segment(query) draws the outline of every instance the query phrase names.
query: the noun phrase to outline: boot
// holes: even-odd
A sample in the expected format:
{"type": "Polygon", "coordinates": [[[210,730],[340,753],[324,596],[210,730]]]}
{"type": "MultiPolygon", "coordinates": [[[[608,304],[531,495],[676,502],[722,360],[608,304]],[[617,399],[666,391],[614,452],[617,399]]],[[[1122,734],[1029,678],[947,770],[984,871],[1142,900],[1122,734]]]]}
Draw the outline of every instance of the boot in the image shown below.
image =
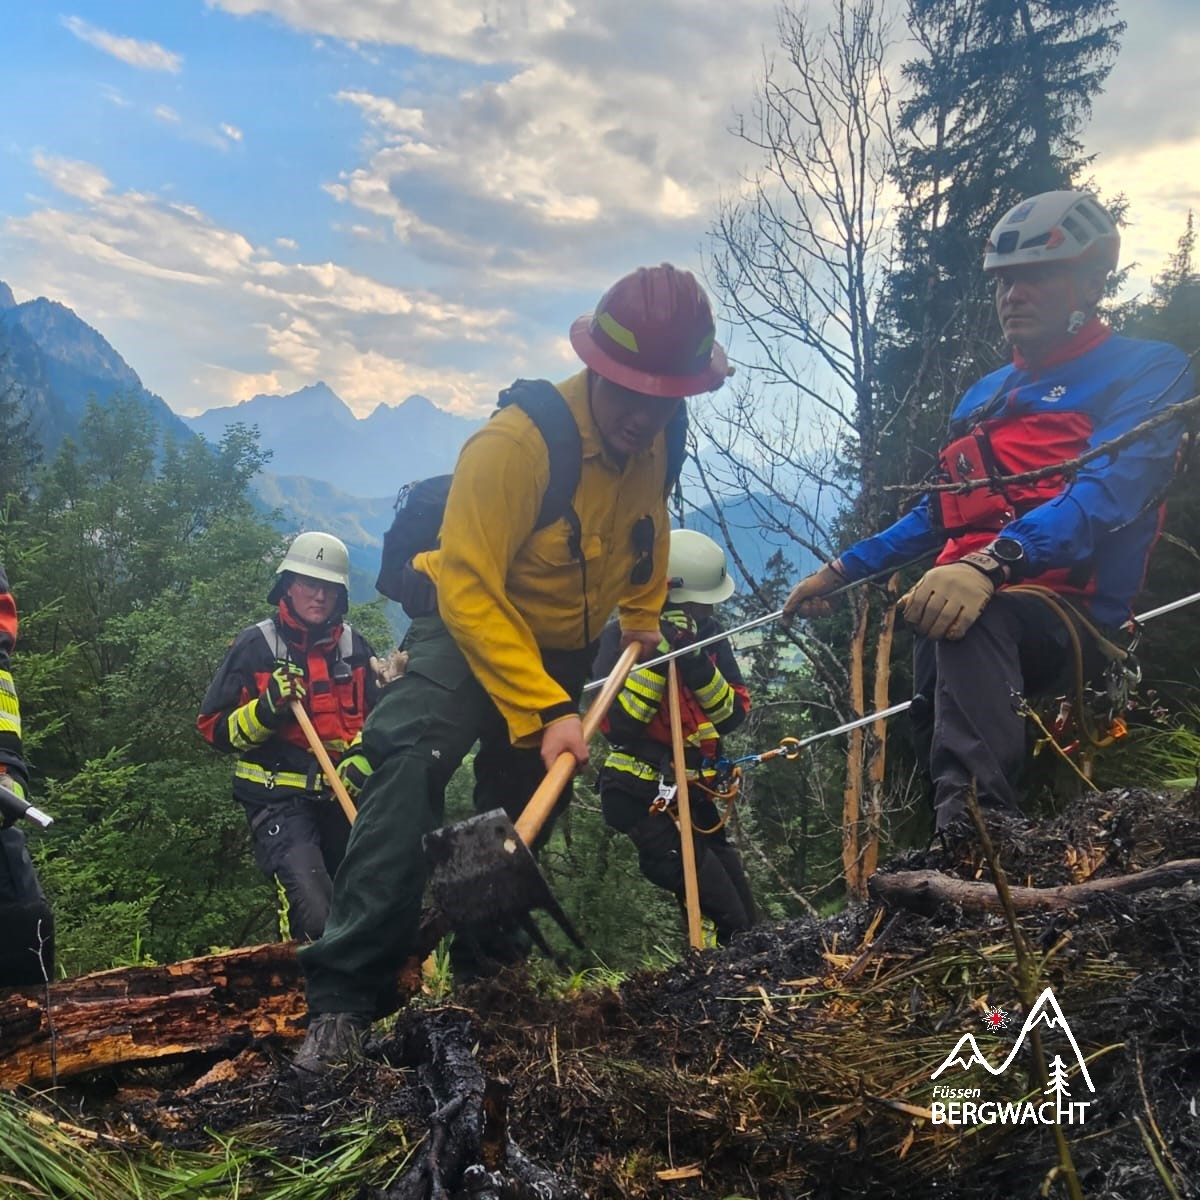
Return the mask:
{"type": "Polygon", "coordinates": [[[292,1066],[296,1071],[312,1075],[322,1074],[336,1067],[352,1065],[362,1060],[362,1040],[371,1023],[370,1016],[361,1013],[340,1012],[311,1014],[305,1040],[293,1060],[292,1066]]]}

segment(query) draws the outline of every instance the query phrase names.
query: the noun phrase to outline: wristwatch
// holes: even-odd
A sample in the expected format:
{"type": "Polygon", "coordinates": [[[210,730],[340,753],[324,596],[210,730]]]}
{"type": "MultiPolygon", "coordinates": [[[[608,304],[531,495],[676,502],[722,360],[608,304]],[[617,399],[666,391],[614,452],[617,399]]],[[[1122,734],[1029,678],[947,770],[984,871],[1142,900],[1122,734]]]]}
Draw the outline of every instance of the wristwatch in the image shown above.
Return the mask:
{"type": "Polygon", "coordinates": [[[959,561],[966,563],[982,573],[990,580],[994,587],[999,587],[1014,580],[1025,562],[1024,548],[1015,538],[999,537],[982,550],[973,552],[963,556],[959,561]]]}
{"type": "Polygon", "coordinates": [[[1016,538],[1001,536],[993,540],[991,544],[985,548],[984,553],[989,555],[1007,568],[1007,577],[1010,581],[1020,574],[1026,563],[1026,557],[1023,545],[1016,538]]]}

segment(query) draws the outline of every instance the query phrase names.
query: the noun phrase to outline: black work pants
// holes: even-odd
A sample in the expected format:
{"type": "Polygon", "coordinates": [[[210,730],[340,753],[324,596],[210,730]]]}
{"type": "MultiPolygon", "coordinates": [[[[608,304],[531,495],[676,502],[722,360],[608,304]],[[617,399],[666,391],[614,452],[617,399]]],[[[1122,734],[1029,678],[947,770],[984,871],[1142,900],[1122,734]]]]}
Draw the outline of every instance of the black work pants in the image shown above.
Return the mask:
{"type": "MultiPolygon", "coordinates": [[[[1049,606],[1035,596],[998,592],[963,638],[958,641],[917,638],[914,650],[914,699],[911,716],[918,758],[928,771],[937,830],[944,831],[966,819],[966,798],[973,785],[981,807],[1013,813],[1020,812],[1021,781],[1026,763],[1027,719],[1019,713],[1019,699],[1053,695],[1073,687],[1075,656],[1072,640],[1064,622],[1049,606]]],[[[1084,681],[1092,680],[1104,662],[1092,636],[1080,629],[1084,681]]]]}
{"type": "MultiPolygon", "coordinates": [[[[480,812],[502,807],[515,820],[545,774],[538,749],[514,749],[503,718],[474,675],[450,633],[437,616],[414,619],[407,643],[410,657],[405,675],[388,686],[368,718],[364,736],[377,762],[359,797],[358,812],[342,866],[335,877],[331,910],[324,936],[300,951],[310,1012],[372,1012],[400,963],[414,950],[427,871],[422,843],[423,835],[443,823],[445,786],[476,740],[474,806],[480,812]]],[[[544,666],[577,703],[589,673],[593,649],[543,653],[544,666]]],[[[549,836],[551,819],[534,842],[534,850],[549,836]]],[[[569,788],[560,799],[556,813],[569,801],[569,788]]]]}
{"type": "Polygon", "coordinates": [[[51,910],[38,880],[21,831],[15,827],[0,828],[0,987],[31,985],[54,979],[54,922],[51,910]]]}
{"type": "MultiPolygon", "coordinates": [[[[738,851],[729,841],[718,810],[710,798],[694,789],[689,792],[701,913],[714,923],[718,942],[725,945],[734,934],[749,928],[757,921],[756,908],[738,851]]],[[[624,785],[619,771],[605,769],[600,776],[601,805],[606,824],[626,834],[637,848],[640,871],[648,881],[676,896],[682,908],[684,901],[684,881],[680,830],[674,819],[666,812],[650,813],[648,800],[635,781],[631,787],[624,785]]]]}
{"type": "Polygon", "coordinates": [[[256,862],[262,872],[282,889],[285,905],[280,915],[280,936],[306,942],[315,940],[322,935],[328,917],[332,893],[332,880],[344,855],[350,831],[349,822],[336,801],[322,796],[299,795],[272,804],[247,806],[247,815],[252,835],[256,862]]]}

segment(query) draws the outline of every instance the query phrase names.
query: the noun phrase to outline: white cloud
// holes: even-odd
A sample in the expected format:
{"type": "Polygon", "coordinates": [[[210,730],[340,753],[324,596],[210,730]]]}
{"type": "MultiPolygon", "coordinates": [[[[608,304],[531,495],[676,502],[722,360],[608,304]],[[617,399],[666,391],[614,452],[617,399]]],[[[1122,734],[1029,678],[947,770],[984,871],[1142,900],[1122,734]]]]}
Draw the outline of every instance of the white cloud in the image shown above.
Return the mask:
{"type": "MultiPolygon", "coordinates": [[[[492,24],[512,63],[503,76],[454,90],[436,84],[390,96],[344,89],[335,98],[357,106],[372,129],[365,159],[325,185],[336,200],[387,220],[397,241],[432,264],[477,270],[492,288],[555,283],[572,274],[577,288],[599,287],[611,274],[615,256],[629,265],[660,259],[693,262],[720,196],[737,188],[748,148],[726,132],[736,111],[749,109],[764,42],[772,41],[776,0],[750,0],[739,6],[698,6],[687,0],[667,0],[651,9],[636,0],[610,0],[600,21],[579,10],[555,21],[544,13],[523,23],[508,9],[497,9],[492,24]]],[[[238,10],[271,11],[298,27],[344,36],[352,18],[339,25],[337,7],[322,0],[254,0],[238,10]]],[[[379,41],[408,41],[403,6],[354,6],[379,41]]],[[[474,32],[459,38],[458,56],[469,59],[479,49],[474,32]]]]}
{"type": "Polygon", "coordinates": [[[180,73],[183,61],[182,56],[166,49],[157,43],[113,34],[94,26],[77,16],[67,16],[60,19],[63,26],[76,37],[98,49],[136,68],[174,73],[180,73]]]}
{"type": "Polygon", "coordinates": [[[178,112],[169,106],[164,104],[160,104],[154,108],[153,115],[158,119],[167,123],[180,123],[180,118],[178,112]]]}
{"type": "Polygon", "coordinates": [[[243,139],[243,131],[234,125],[227,123],[222,123],[219,127],[222,134],[231,140],[240,143],[243,139]]]}
{"type": "Polygon", "coordinates": [[[534,40],[562,33],[577,16],[576,6],[564,0],[534,0],[516,5],[509,0],[360,0],[348,5],[341,0],[208,0],[210,5],[238,15],[267,14],[277,17],[298,31],[332,37],[351,46],[362,43],[408,46],[422,53],[443,55],[473,62],[504,62],[518,56],[534,40]]]}
{"type": "Polygon", "coordinates": [[[96,201],[103,197],[112,186],[104,173],[94,166],[84,162],[46,155],[39,153],[34,156],[34,166],[57,190],[79,199],[96,201]]]}
{"type": "Polygon", "coordinates": [[[397,286],[334,262],[286,264],[236,231],[220,226],[197,207],[139,191],[118,191],[100,169],[86,163],[39,154],[34,163],[48,183],[77,204],[43,209],[2,223],[7,273],[20,288],[64,299],[122,349],[124,324],[135,330],[142,349],[131,355],[146,383],[181,409],[193,410],[238,397],[269,378],[274,390],[292,390],[322,377],[363,416],[378,403],[421,392],[442,406],[466,412],[483,408],[497,386],[487,370],[462,363],[466,347],[513,349],[512,314],[501,306],[486,307],[432,290],[397,286]],[[175,360],[211,364],[201,372],[189,371],[180,387],[175,360]],[[155,376],[159,369],[174,370],[168,387],[155,376]],[[224,389],[219,395],[192,391],[197,387],[224,389]]]}
{"type": "Polygon", "coordinates": [[[298,249],[298,243],[292,238],[280,236],[275,239],[275,243],[283,249],[294,250],[298,249]]]}
{"type": "Polygon", "coordinates": [[[1165,254],[1172,250],[1185,229],[1188,213],[1200,207],[1196,181],[1197,167],[1200,162],[1200,138],[1199,134],[1189,142],[1148,146],[1103,156],[1093,167],[1092,172],[1103,196],[1114,196],[1123,192],[1129,202],[1129,226],[1122,230],[1122,264],[1135,264],[1126,291],[1146,292],[1152,275],[1160,272],[1165,265],[1165,254]]]}

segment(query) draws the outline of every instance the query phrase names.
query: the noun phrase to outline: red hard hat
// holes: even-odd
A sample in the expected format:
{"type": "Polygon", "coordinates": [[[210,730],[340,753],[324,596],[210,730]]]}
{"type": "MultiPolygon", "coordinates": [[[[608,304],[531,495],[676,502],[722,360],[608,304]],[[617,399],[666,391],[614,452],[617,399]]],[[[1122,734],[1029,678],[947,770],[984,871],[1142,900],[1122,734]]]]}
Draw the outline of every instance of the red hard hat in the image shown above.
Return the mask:
{"type": "Polygon", "coordinates": [[[619,385],[647,395],[666,398],[685,397],[718,389],[730,373],[726,355],[715,339],[715,325],[707,296],[692,274],[665,263],[653,268],[640,268],[616,282],[602,297],[594,313],[579,317],[570,328],[570,341],[583,362],[599,375],[619,385]]]}

